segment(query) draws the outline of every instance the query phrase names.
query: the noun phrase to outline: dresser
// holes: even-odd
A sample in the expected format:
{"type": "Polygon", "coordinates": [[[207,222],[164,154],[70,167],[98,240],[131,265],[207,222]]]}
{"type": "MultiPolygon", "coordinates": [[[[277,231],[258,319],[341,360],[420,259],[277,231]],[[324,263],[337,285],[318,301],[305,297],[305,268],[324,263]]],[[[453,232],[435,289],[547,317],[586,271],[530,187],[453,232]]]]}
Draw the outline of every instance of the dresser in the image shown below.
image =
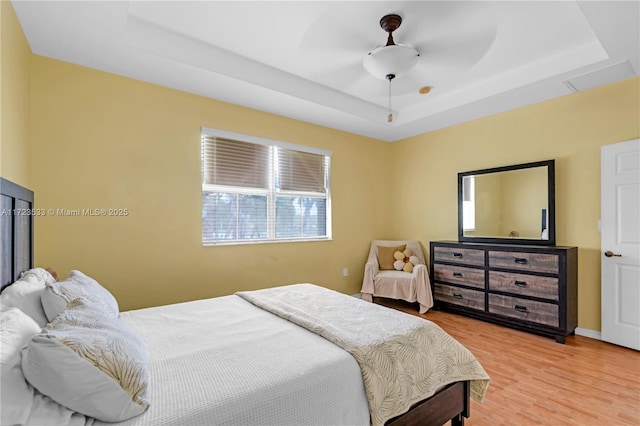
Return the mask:
{"type": "Polygon", "coordinates": [[[564,343],[566,336],[574,333],[577,323],[577,247],[569,247],[470,243],[446,241],[430,242],[430,270],[432,290],[436,308],[510,327],[554,338],[558,343],[564,343]]]}

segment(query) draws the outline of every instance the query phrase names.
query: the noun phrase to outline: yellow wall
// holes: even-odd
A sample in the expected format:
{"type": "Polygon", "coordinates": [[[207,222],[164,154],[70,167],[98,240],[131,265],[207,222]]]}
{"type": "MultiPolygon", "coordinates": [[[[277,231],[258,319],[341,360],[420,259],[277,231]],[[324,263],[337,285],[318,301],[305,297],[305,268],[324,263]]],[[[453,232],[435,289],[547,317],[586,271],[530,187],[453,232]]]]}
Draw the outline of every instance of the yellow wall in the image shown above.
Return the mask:
{"type": "Polygon", "coordinates": [[[29,175],[29,135],[30,87],[29,83],[31,51],[10,1],[0,1],[0,171],[0,176],[23,186],[30,186],[29,175]]]}
{"type": "Polygon", "coordinates": [[[503,213],[499,235],[504,237],[515,231],[517,237],[539,239],[541,235],[542,209],[546,209],[548,204],[547,167],[539,167],[530,169],[507,172],[501,175],[502,196],[500,209],[503,213]]]}
{"type": "Polygon", "coordinates": [[[359,292],[370,240],[392,236],[384,233],[390,212],[385,194],[392,192],[385,166],[392,146],[387,143],[289,119],[34,55],[32,59],[32,167],[31,182],[38,199],[38,207],[47,209],[128,208],[128,217],[76,217],[48,216],[36,219],[36,259],[38,264],[55,266],[63,275],[70,269],[80,269],[93,276],[113,293],[125,309],[228,294],[241,289],[251,289],[297,282],[312,282],[350,294],[359,292]],[[210,247],[201,247],[200,126],[215,128],[331,150],[333,154],[332,163],[333,241],[210,247]],[[349,278],[342,277],[343,266],[350,270],[349,278]]]}
{"type": "Polygon", "coordinates": [[[395,220],[392,234],[402,237],[419,238],[427,248],[430,240],[457,240],[457,172],[473,170],[556,158],[556,228],[558,245],[579,246],[579,327],[594,330],[600,330],[600,236],[597,226],[600,215],[600,146],[638,138],[640,134],[640,78],[636,77],[624,81],[414,137],[394,143],[392,175],[397,181],[412,182],[409,188],[419,188],[419,191],[395,191],[392,206],[412,206],[404,211],[403,220],[395,220]]]}

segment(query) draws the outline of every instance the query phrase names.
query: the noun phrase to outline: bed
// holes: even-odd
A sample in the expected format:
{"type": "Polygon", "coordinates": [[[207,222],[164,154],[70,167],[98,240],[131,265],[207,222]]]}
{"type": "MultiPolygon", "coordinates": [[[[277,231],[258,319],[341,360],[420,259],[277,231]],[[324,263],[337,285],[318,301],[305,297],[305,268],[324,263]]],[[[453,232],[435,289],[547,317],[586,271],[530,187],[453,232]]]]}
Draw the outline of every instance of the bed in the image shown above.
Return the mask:
{"type": "MultiPolygon", "coordinates": [[[[46,420],[48,424],[97,425],[115,424],[136,426],[180,424],[295,425],[380,425],[440,425],[450,420],[453,425],[462,425],[470,413],[470,397],[482,400],[490,379],[470,353],[438,327],[425,320],[369,303],[311,284],[299,284],[128,312],[117,312],[117,301],[95,281],[78,271],[57,282],[39,268],[33,268],[32,244],[33,236],[32,215],[26,221],[14,214],[2,214],[2,286],[7,287],[27,271],[24,278],[47,280],[41,301],[49,318],[45,330],[63,335],[68,329],[56,330],[58,324],[81,322],[86,314],[94,322],[98,311],[106,323],[122,328],[123,343],[142,355],[128,364],[145,365],[139,371],[132,367],[124,376],[137,387],[127,390],[126,410],[99,394],[95,397],[90,390],[79,395],[57,397],[57,387],[70,375],[59,373],[65,369],[43,367],[53,357],[37,348],[49,344],[52,339],[37,334],[25,343],[20,364],[31,396],[25,424],[46,420]],[[80,298],[63,292],[77,283],[83,283],[80,298]],[[48,375],[56,387],[49,387],[42,377],[48,375]],[[437,347],[432,355],[423,348],[429,344],[437,347]],[[385,367],[395,363],[403,368],[394,371],[385,367]],[[64,307],[56,305],[64,295],[64,307]],[[95,406],[85,408],[95,398],[95,406]]],[[[2,180],[2,209],[24,202],[33,208],[33,195],[30,191],[2,180]]],[[[100,374],[94,366],[83,361],[86,374],[75,373],[76,378],[100,374]]],[[[66,348],[65,357],[79,355],[66,348]]],[[[124,385],[115,386],[122,396],[124,385]]],[[[4,413],[6,389],[2,389],[4,413]]],[[[4,321],[3,334],[10,327],[4,321]]]]}

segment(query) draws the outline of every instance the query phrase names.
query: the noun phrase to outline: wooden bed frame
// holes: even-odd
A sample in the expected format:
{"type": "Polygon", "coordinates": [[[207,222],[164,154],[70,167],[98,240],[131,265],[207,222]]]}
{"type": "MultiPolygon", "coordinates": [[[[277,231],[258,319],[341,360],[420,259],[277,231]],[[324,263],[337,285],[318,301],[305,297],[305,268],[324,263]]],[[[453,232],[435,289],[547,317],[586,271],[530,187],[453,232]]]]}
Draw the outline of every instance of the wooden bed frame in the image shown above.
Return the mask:
{"type": "Polygon", "coordinates": [[[0,290],[17,280],[21,273],[33,267],[33,217],[32,213],[34,198],[34,192],[0,177],[0,290]]]}
{"type": "MultiPolygon", "coordinates": [[[[29,190],[0,177],[0,234],[1,238],[0,255],[1,263],[0,267],[1,289],[3,289],[18,279],[21,273],[32,268],[34,263],[33,250],[33,239],[34,235],[33,216],[29,211],[34,208],[34,193],[29,190]]],[[[456,382],[446,386],[431,397],[414,405],[407,413],[389,420],[385,425],[392,426],[441,426],[450,420],[453,426],[464,426],[464,419],[470,416],[470,385],[468,381],[456,382]]]]}

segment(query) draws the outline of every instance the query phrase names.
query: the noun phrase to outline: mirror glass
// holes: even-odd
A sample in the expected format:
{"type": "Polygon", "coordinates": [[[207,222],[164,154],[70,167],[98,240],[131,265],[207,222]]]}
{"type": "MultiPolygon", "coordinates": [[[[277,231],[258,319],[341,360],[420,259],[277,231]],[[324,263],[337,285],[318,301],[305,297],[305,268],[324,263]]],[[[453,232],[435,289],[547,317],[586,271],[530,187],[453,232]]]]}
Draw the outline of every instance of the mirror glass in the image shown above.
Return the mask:
{"type": "Polygon", "coordinates": [[[459,241],[555,245],[555,237],[554,160],[540,162],[522,164],[503,167],[459,173],[458,180],[459,222],[459,241]]]}

